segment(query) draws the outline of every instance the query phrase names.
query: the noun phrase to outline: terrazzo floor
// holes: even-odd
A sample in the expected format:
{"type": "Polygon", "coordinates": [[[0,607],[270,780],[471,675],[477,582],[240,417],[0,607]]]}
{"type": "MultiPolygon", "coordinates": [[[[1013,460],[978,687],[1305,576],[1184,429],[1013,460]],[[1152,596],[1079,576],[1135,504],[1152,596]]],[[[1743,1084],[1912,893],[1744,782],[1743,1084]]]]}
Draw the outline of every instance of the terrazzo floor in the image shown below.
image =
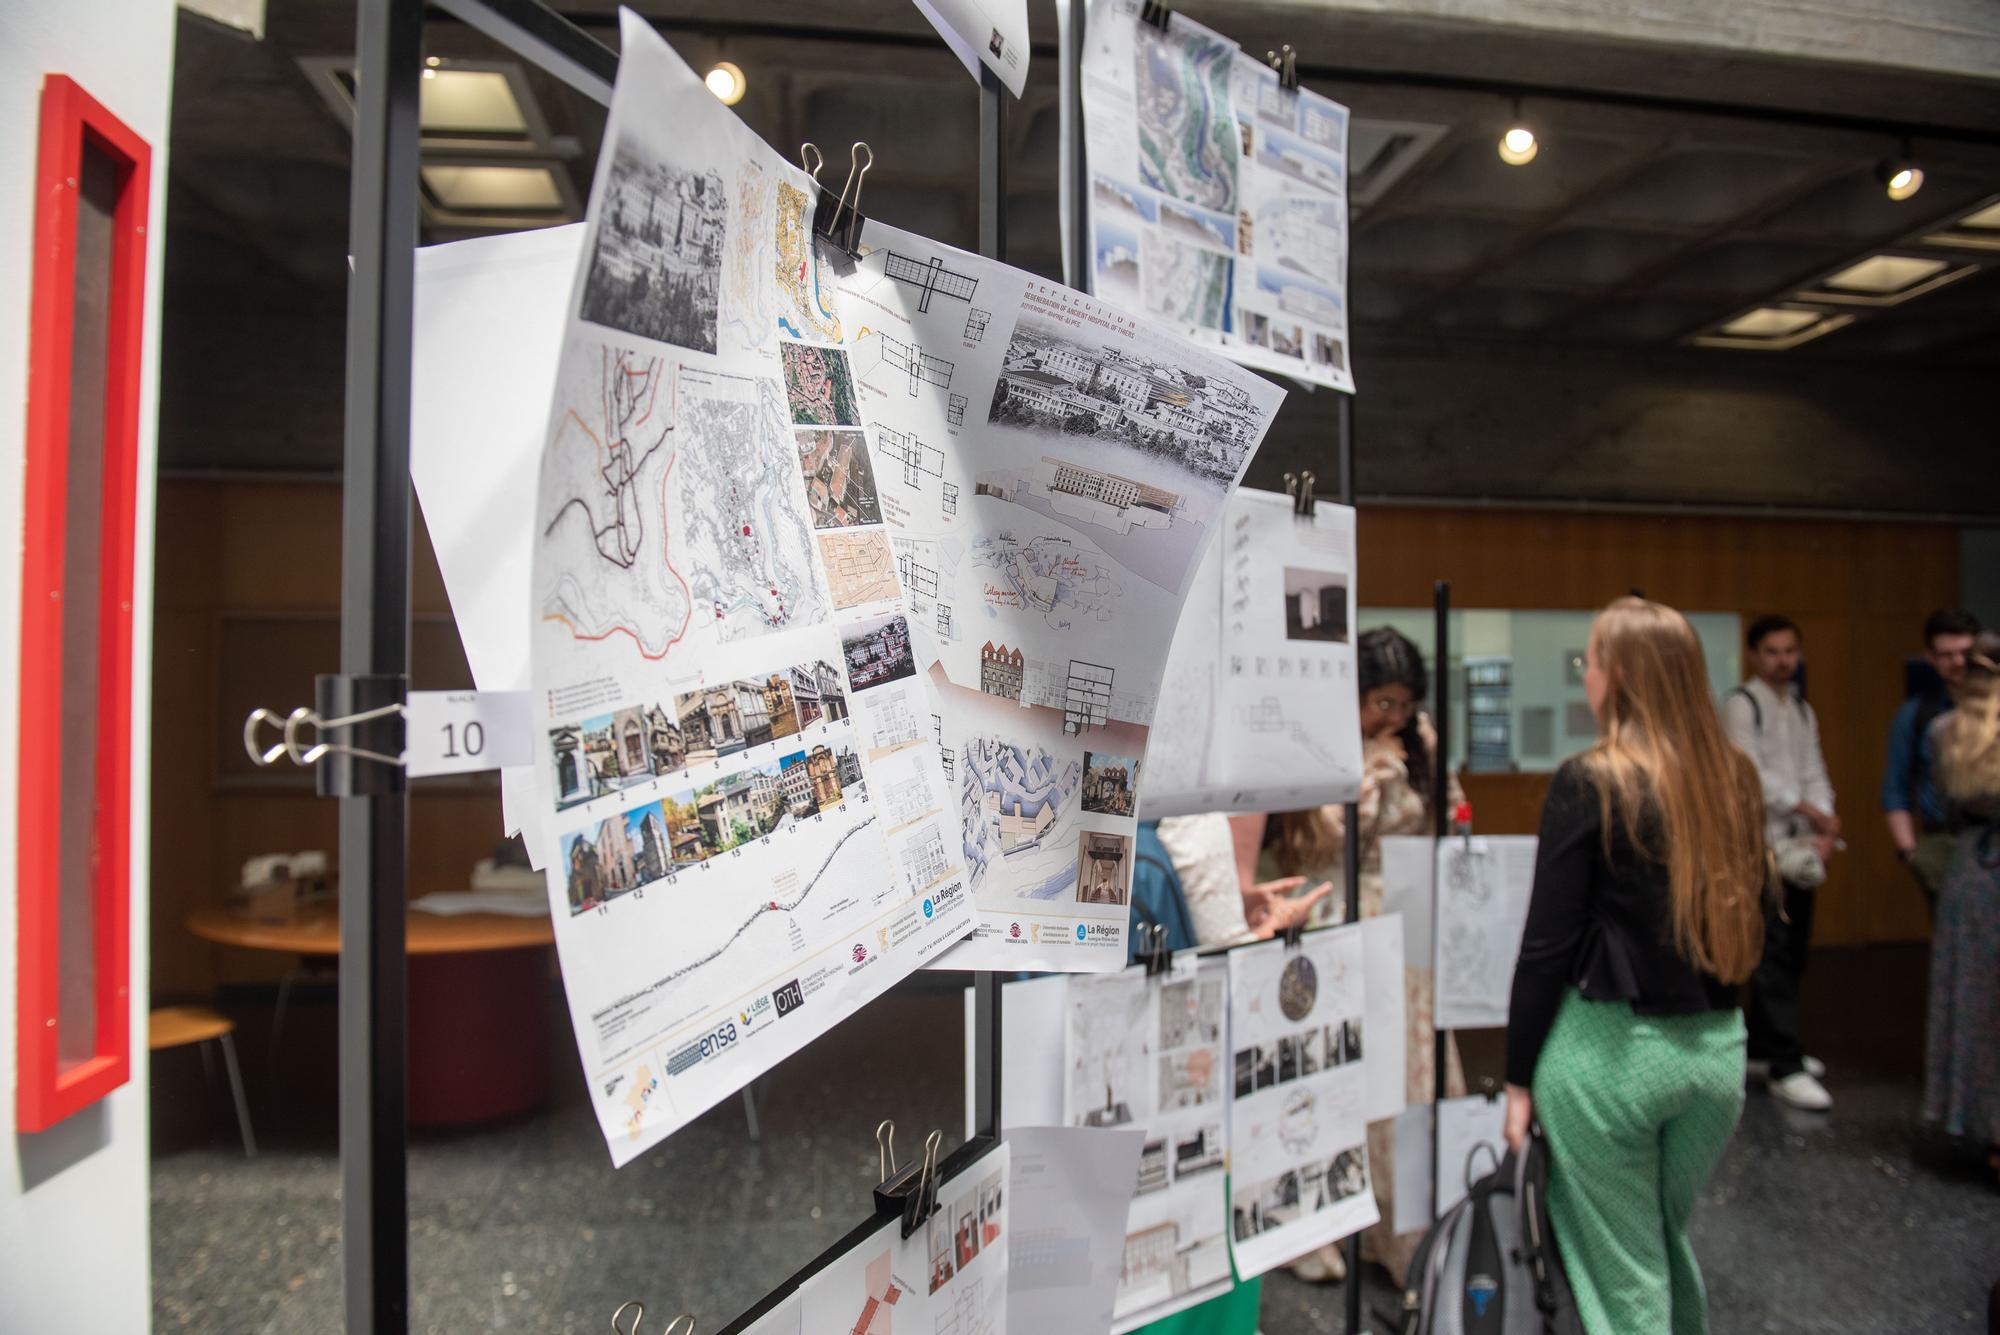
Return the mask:
{"type": "MultiPolygon", "coordinates": [[[[960,996],[933,982],[928,990],[894,992],[773,1073],[757,1087],[759,1139],[751,1140],[742,1103],[730,1100],[622,1171],[613,1170],[586,1106],[559,1004],[551,1049],[553,1102],[543,1112],[507,1123],[413,1137],[410,1159],[411,1328],[419,1332],[602,1332],[620,1301],[639,1297],[656,1313],[693,1312],[708,1335],[861,1219],[875,1167],[874,1124],[887,1115],[908,1131],[939,1126],[953,1145],[964,1121],[960,996]]],[[[1978,1160],[1954,1156],[1916,1128],[1917,1091],[1907,1043],[1828,1051],[1837,1108],[1829,1117],[1793,1113],[1753,1090],[1742,1125],[1694,1220],[1716,1335],[1740,1332],[1973,1332],[1985,1329],[1986,1291],[2000,1276],[2000,1193],[1978,1160]]],[[[331,1331],[340,1327],[339,1188],[333,1109],[333,1006],[296,1005],[279,1069],[263,1066],[262,1013],[245,1003],[243,1045],[262,1155],[247,1162],[236,1148],[226,1094],[204,1095],[199,1061],[158,1061],[154,1076],[153,1276],[156,1329],[264,1335],[331,1331]]],[[[1263,1335],[1341,1331],[1340,1286],[1309,1286],[1281,1273],[1266,1280],[1263,1335]]],[[[1368,1277],[1369,1330],[1389,1332],[1397,1297],[1378,1271],[1368,1277]]]]}

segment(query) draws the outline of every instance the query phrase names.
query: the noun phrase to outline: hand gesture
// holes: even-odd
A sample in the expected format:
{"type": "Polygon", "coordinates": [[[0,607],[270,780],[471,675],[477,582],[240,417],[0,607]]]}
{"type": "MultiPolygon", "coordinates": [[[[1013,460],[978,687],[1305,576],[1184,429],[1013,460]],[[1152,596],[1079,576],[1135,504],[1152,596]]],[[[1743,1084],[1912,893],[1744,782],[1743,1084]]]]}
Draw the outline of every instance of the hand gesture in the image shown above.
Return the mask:
{"type": "Polygon", "coordinates": [[[1305,877],[1288,877],[1251,886],[1242,892],[1247,925],[1258,939],[1267,939],[1309,920],[1314,906],[1331,892],[1331,885],[1323,883],[1303,896],[1294,896],[1292,892],[1305,884],[1305,877]]]}

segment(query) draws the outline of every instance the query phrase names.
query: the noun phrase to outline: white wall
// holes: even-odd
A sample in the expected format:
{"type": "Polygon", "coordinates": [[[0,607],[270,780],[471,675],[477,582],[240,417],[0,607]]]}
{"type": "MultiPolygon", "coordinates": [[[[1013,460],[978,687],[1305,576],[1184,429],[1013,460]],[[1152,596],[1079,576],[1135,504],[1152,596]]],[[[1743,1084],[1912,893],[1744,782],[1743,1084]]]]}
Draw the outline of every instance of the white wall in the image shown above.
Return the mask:
{"type": "Polygon", "coordinates": [[[175,13],[171,0],[3,0],[0,4],[0,214],[0,1131],[0,1327],[10,1331],[91,1330],[141,1333],[150,1327],[147,1060],[148,822],[154,466],[161,266],[175,13]],[[46,73],[66,73],[152,146],[146,319],[141,391],[134,622],[131,828],[132,1060],[130,1081],[104,1101],[35,1136],[15,1133],[16,792],[21,530],[33,195],[41,83],[46,73]]]}

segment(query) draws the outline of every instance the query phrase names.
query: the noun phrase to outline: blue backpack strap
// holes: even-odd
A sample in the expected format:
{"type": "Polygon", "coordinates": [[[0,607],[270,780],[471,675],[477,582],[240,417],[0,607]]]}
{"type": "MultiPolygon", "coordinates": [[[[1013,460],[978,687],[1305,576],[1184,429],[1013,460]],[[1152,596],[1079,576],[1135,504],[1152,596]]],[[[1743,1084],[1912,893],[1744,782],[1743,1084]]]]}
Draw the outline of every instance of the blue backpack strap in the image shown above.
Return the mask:
{"type": "MultiPolygon", "coordinates": [[[[1135,863],[1132,887],[1132,914],[1135,924],[1166,927],[1165,947],[1171,951],[1191,948],[1197,944],[1183,888],[1169,856],[1157,836],[1157,822],[1143,822],[1138,827],[1135,845],[1135,863]]],[[[1128,960],[1135,957],[1138,935],[1137,931],[1128,933],[1128,960]]]]}

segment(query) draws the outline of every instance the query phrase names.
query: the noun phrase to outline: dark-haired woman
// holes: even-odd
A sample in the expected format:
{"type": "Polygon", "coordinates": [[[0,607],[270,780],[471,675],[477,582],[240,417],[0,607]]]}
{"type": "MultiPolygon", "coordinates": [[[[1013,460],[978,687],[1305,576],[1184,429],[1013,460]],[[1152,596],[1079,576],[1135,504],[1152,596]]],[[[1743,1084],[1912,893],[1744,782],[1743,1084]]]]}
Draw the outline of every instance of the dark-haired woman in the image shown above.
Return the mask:
{"type": "MultiPolygon", "coordinates": [[[[1433,831],[1432,778],[1438,765],[1436,732],[1419,706],[1428,693],[1428,673],[1418,646],[1392,627],[1364,631],[1357,641],[1363,768],[1358,814],[1361,916],[1379,916],[1382,907],[1381,840],[1384,836],[1427,835],[1433,831]]],[[[1321,921],[1337,920],[1344,901],[1343,843],[1346,835],[1343,807],[1328,806],[1308,811],[1272,815],[1257,873],[1261,881],[1293,875],[1333,884],[1321,921]]],[[[1395,1235],[1389,1222],[1393,1215],[1393,1125],[1386,1121],[1370,1127],[1370,1168],[1383,1219],[1363,1235],[1364,1255],[1382,1264],[1401,1287],[1421,1231],[1395,1235]]],[[[1430,1103],[1434,1091],[1433,982],[1431,969],[1405,969],[1406,1097],[1410,1103],[1430,1103]]],[[[1309,1281],[1340,1277],[1339,1251],[1327,1247],[1299,1261],[1294,1272],[1309,1281]]],[[[1447,1092],[1456,1095],[1465,1091],[1455,1045],[1448,1049],[1447,1092]]],[[[1450,777],[1450,802],[1455,806],[1463,797],[1455,776],[1450,777]]]]}

